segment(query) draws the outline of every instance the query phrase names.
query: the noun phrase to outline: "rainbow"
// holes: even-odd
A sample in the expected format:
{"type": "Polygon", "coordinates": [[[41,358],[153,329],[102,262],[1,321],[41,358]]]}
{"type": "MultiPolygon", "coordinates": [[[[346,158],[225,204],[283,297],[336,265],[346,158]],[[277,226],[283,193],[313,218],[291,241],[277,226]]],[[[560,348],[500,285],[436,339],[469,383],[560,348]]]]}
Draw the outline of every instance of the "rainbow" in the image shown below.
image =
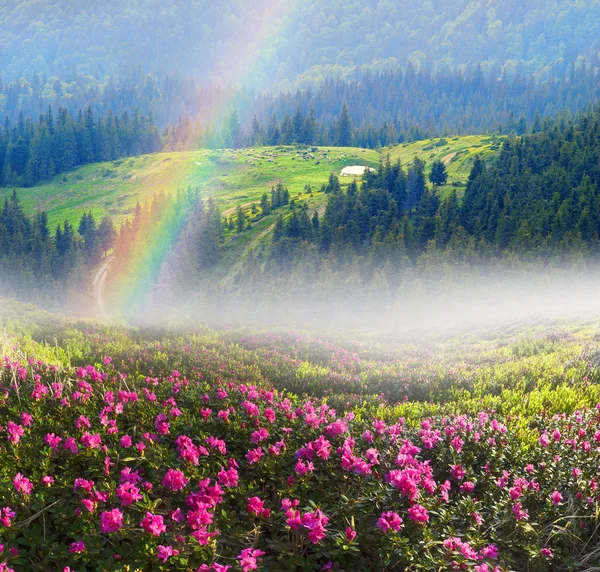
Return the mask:
{"type": "MultiPolygon", "coordinates": [[[[146,233],[130,246],[125,260],[116,260],[109,274],[109,296],[106,304],[111,313],[130,318],[153,314],[152,294],[157,285],[159,278],[169,264],[169,255],[178,243],[187,224],[186,211],[176,208],[168,208],[165,216],[146,233]]],[[[285,39],[285,30],[291,20],[290,15],[295,8],[295,0],[260,0],[252,3],[242,2],[238,16],[248,23],[245,33],[236,38],[224,38],[222,55],[211,71],[210,78],[211,83],[235,80],[237,86],[253,85],[262,80],[267,81],[265,71],[276,57],[278,43],[285,39]]],[[[201,110],[198,118],[203,125],[219,126],[224,119],[236,106],[234,99],[234,90],[227,90],[231,93],[210,110],[201,110]]],[[[199,188],[204,199],[210,195],[210,189],[199,188]]],[[[193,170],[193,165],[187,165],[182,169],[193,170]]],[[[206,173],[205,180],[210,179],[210,173],[206,173]]]]}

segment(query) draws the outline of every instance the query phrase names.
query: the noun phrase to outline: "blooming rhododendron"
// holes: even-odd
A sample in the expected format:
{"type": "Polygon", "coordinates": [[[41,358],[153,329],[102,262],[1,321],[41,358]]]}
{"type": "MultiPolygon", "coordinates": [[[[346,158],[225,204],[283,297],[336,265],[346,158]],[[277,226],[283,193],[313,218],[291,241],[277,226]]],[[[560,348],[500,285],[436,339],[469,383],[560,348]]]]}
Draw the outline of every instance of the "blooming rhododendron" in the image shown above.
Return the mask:
{"type": "Polygon", "coordinates": [[[248,572],[252,570],[256,570],[258,568],[258,564],[257,559],[266,554],[265,552],[257,549],[250,548],[246,548],[241,551],[237,558],[243,572],[248,572]]]}
{"type": "Polygon", "coordinates": [[[174,492],[182,491],[188,484],[188,480],[182,471],[175,469],[169,469],[165,474],[162,481],[162,485],[166,488],[174,492]]]}
{"type": "Polygon", "coordinates": [[[163,517],[160,515],[155,515],[149,512],[147,512],[145,517],[140,524],[141,527],[149,533],[155,536],[159,536],[166,531],[166,526],[164,523],[163,517]]]}
{"type": "Polygon", "coordinates": [[[85,551],[86,549],[85,543],[82,541],[76,541],[78,542],[73,542],[69,547],[69,552],[76,554],[79,554],[85,551]]]}
{"type": "Polygon", "coordinates": [[[103,533],[110,533],[118,531],[123,525],[123,513],[118,509],[113,509],[113,510],[102,512],[100,516],[101,529],[103,533]]]}
{"type": "Polygon", "coordinates": [[[416,504],[408,509],[408,517],[412,520],[418,523],[425,523],[429,521],[429,515],[427,510],[422,505],[416,504]]]}
{"type": "Polygon", "coordinates": [[[164,563],[171,557],[179,554],[179,550],[175,549],[171,546],[157,545],[157,559],[164,563]]]}
{"type": "MultiPolygon", "coordinates": [[[[207,343],[196,343],[194,335],[164,342],[152,337],[123,349],[92,327],[85,342],[96,348],[93,363],[100,364],[107,353],[115,357],[108,365],[65,367],[27,361],[21,371],[13,358],[0,362],[0,457],[8,478],[5,502],[0,509],[0,527],[4,532],[1,559],[19,569],[18,562],[32,562],[32,568],[52,549],[56,568],[114,569],[134,563],[141,568],[190,569],[205,571],[269,569],[289,560],[289,566],[329,570],[404,569],[474,570],[484,572],[553,565],[558,568],[576,557],[570,544],[552,524],[558,516],[568,519],[577,535],[597,543],[600,538],[589,517],[600,495],[596,472],[600,452],[599,409],[591,401],[592,387],[573,393],[573,413],[560,412],[560,400],[542,399],[548,410],[525,419],[541,400],[510,397],[501,407],[495,384],[485,411],[466,415],[445,384],[450,380],[471,392],[475,381],[485,388],[495,366],[500,370],[513,357],[503,350],[486,356],[496,364],[483,375],[472,363],[457,365],[453,351],[439,368],[421,367],[423,357],[412,353],[402,367],[372,358],[375,349],[364,345],[359,364],[328,342],[319,341],[316,352],[293,334],[277,334],[267,347],[255,346],[254,333],[244,342],[220,344],[220,333],[211,334],[207,343]],[[28,526],[46,526],[47,548],[21,542],[28,526]],[[314,366],[324,376],[296,375],[299,364],[314,366]],[[520,532],[519,547],[505,531],[511,520],[520,532]],[[413,406],[413,397],[431,399],[433,404],[413,406]],[[506,414],[516,402],[518,415],[506,414]],[[348,369],[334,371],[332,363],[348,369]]],[[[578,372],[595,379],[596,374],[584,364],[571,367],[574,386],[578,372]]],[[[535,368],[519,370],[533,389],[535,368]]]]}
{"type": "Polygon", "coordinates": [[[33,487],[32,482],[20,473],[17,473],[13,480],[13,484],[16,491],[25,495],[29,495],[33,492],[33,487]]]}
{"type": "Polygon", "coordinates": [[[402,518],[400,517],[398,513],[391,511],[386,511],[388,512],[383,512],[377,521],[377,525],[382,531],[382,532],[386,533],[390,530],[399,531],[403,522],[402,518]]]}

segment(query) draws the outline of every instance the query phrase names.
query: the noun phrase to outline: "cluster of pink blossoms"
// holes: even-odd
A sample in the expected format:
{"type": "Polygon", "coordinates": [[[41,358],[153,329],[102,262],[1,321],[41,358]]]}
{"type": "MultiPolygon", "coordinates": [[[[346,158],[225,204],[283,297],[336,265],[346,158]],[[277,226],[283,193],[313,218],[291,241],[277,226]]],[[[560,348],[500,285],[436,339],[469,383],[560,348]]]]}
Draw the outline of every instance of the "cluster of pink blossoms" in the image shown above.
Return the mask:
{"type": "Polygon", "coordinates": [[[330,519],[318,508],[313,512],[305,512],[303,515],[300,510],[295,509],[299,504],[298,499],[282,499],[281,510],[285,511],[287,525],[294,530],[298,530],[301,525],[308,530],[307,538],[314,544],[318,544],[322,539],[326,537],[327,531],[325,528],[330,519]]]}

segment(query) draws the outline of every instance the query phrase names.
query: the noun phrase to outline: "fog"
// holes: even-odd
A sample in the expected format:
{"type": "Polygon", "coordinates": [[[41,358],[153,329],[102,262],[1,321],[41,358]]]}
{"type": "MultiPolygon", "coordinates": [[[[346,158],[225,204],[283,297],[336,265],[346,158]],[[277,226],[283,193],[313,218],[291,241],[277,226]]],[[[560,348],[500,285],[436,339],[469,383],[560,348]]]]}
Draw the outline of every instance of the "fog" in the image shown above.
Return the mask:
{"type": "Polygon", "coordinates": [[[590,321],[600,318],[600,271],[549,270],[540,268],[528,272],[506,271],[452,273],[450,278],[442,272],[413,275],[394,288],[364,289],[351,285],[337,289],[328,289],[318,285],[296,285],[292,288],[277,290],[276,286],[262,292],[241,287],[210,295],[203,291],[196,291],[168,302],[165,292],[155,292],[142,311],[127,317],[131,324],[169,326],[199,322],[218,327],[237,327],[300,328],[336,330],[357,330],[407,336],[457,331],[474,331],[492,326],[515,323],[532,324],[556,321],[590,321]]]}

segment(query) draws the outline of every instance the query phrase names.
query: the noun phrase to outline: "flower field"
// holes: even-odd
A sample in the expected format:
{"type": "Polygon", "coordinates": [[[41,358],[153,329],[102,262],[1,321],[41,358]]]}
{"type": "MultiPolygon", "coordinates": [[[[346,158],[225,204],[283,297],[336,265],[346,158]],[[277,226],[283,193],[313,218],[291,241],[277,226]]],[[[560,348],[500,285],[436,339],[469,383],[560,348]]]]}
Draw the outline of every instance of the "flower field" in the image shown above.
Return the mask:
{"type": "Polygon", "coordinates": [[[593,326],[509,328],[492,336],[441,338],[424,343],[359,341],[286,332],[208,331],[197,334],[154,332],[86,324],[49,322],[42,326],[3,328],[0,388],[0,570],[202,570],[454,570],[495,571],[594,570],[600,563],[600,390],[596,380],[600,346],[593,326]]]}

